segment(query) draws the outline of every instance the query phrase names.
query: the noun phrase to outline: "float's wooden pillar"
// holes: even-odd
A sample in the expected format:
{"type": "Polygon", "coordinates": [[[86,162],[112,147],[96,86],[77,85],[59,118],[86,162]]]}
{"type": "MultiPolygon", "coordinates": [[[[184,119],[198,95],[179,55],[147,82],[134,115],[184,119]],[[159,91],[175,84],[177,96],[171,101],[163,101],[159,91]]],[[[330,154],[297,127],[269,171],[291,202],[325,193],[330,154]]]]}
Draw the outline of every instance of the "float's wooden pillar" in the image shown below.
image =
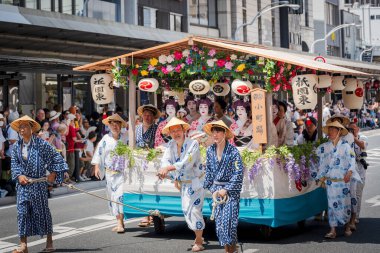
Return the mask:
{"type": "Polygon", "coordinates": [[[135,130],[135,126],[136,118],[135,120],[136,112],[136,83],[134,79],[132,74],[130,74],[129,79],[130,79],[129,86],[129,128],[128,132],[129,136],[129,147],[134,148],[136,141],[135,130]]]}

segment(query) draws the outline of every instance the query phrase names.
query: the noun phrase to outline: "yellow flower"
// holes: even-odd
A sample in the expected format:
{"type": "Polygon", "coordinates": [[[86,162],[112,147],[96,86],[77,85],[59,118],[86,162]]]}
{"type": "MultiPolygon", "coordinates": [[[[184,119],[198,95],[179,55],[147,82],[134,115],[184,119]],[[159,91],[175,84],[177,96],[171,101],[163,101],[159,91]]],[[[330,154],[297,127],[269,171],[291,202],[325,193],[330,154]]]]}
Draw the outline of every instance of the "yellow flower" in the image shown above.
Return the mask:
{"type": "Polygon", "coordinates": [[[156,58],[152,58],[153,59],[150,59],[149,63],[151,64],[149,65],[156,66],[158,63],[158,59],[156,58]]]}
{"type": "Polygon", "coordinates": [[[245,68],[245,64],[243,63],[239,65],[236,69],[236,71],[240,72],[244,70],[245,68]]]}
{"type": "Polygon", "coordinates": [[[141,73],[141,76],[146,76],[150,73],[148,71],[144,70],[143,70],[139,73],[141,73]]]}
{"type": "Polygon", "coordinates": [[[135,68],[139,68],[140,67],[137,63],[135,66],[135,68]]]}

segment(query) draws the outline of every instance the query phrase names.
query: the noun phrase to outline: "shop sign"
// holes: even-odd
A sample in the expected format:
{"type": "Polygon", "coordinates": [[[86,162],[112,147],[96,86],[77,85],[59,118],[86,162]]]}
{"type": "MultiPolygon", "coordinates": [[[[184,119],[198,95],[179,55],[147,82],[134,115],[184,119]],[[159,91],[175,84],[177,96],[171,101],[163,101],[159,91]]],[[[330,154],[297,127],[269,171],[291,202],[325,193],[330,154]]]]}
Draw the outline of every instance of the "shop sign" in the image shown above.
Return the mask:
{"type": "Polygon", "coordinates": [[[253,140],[255,144],[266,144],[267,142],[267,129],[266,120],[267,122],[266,115],[265,94],[266,94],[265,90],[264,90],[260,88],[255,88],[251,93],[252,120],[253,130],[253,140]]]}

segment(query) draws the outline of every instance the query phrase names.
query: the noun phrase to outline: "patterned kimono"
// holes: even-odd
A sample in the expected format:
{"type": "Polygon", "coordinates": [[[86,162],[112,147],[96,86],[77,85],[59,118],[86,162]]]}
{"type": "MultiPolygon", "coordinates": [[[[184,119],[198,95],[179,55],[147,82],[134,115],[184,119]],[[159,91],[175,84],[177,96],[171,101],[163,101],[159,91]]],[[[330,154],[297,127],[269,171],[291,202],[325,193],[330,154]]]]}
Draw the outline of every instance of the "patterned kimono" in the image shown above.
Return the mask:
{"type": "Polygon", "coordinates": [[[166,136],[161,133],[163,129],[169,121],[170,120],[166,119],[159,123],[159,124],[156,131],[155,136],[154,146],[155,148],[161,145],[169,142],[171,138],[170,136],[166,136]]]}
{"type": "Polygon", "coordinates": [[[359,217],[361,206],[362,196],[365,183],[366,175],[366,171],[363,166],[360,162],[360,157],[362,152],[365,152],[368,146],[367,137],[359,135],[358,138],[359,140],[364,141],[365,149],[363,150],[356,144],[354,142],[354,150],[356,157],[356,163],[357,167],[356,167],[359,174],[362,182],[356,182],[356,189],[355,194],[356,192],[356,198],[351,201],[356,203],[355,204],[352,211],[357,214],[357,217],[359,217]]]}
{"type": "Polygon", "coordinates": [[[214,144],[207,149],[206,174],[204,188],[209,189],[213,193],[223,188],[227,190],[229,196],[227,203],[219,205],[218,204],[215,210],[215,219],[217,235],[221,246],[236,244],[237,242],[237,231],[239,211],[240,192],[242,188],[243,174],[244,169],[240,155],[236,147],[227,142],[222,155],[221,161],[217,161],[216,144],[214,144]]]}
{"type": "Polygon", "coordinates": [[[189,135],[190,137],[201,132],[203,132],[203,126],[207,123],[209,123],[213,121],[213,118],[210,116],[209,116],[205,118],[200,117],[200,118],[196,120],[191,123],[189,131],[189,135]]]}
{"type": "MultiPolygon", "coordinates": [[[[99,164],[100,170],[104,170],[105,168],[106,188],[107,196],[109,199],[123,203],[123,185],[125,181],[124,171],[116,170],[113,168],[113,164],[111,153],[116,147],[118,141],[123,141],[123,139],[116,140],[112,137],[112,133],[109,133],[102,138],[98,144],[91,162],[93,164],[99,164]]],[[[118,215],[123,214],[123,206],[115,204],[116,203],[109,202],[109,210],[112,215],[117,217],[118,215]]]]}
{"type": "Polygon", "coordinates": [[[56,151],[54,147],[47,142],[38,137],[32,136],[28,150],[28,158],[24,159],[22,155],[23,140],[22,139],[14,144],[11,157],[11,169],[12,179],[16,181],[17,199],[17,211],[18,229],[19,237],[27,237],[37,235],[41,236],[53,233],[51,213],[48,204],[47,182],[40,182],[24,185],[19,184],[18,177],[21,175],[31,178],[38,179],[46,176],[46,169],[50,172],[56,172],[56,183],[61,184],[64,178],[64,174],[68,169],[67,165],[60,154],[56,151]]]}
{"type": "Polygon", "coordinates": [[[204,200],[204,193],[203,184],[204,170],[201,161],[199,146],[197,141],[186,138],[181,149],[180,156],[178,156],[177,143],[173,140],[171,140],[164,154],[161,165],[162,168],[171,165],[175,166],[176,170],[170,173],[172,178],[181,182],[181,194],[182,208],[188,227],[192,230],[203,230],[205,226],[202,213],[202,209],[204,200]]]}
{"type": "Polygon", "coordinates": [[[140,148],[144,148],[148,147],[150,148],[154,148],[155,140],[155,136],[157,128],[157,124],[152,124],[148,130],[144,133],[143,132],[143,125],[141,124],[137,126],[136,127],[136,146],[140,148]]]}
{"type": "Polygon", "coordinates": [[[331,141],[330,141],[319,146],[316,153],[319,158],[319,166],[318,173],[316,178],[319,179],[325,177],[325,181],[326,185],[328,202],[328,209],[329,223],[331,227],[343,226],[350,221],[351,213],[351,200],[350,183],[354,180],[360,181],[360,177],[355,168],[355,156],[352,151],[350,146],[346,141],[340,140],[339,141],[335,148],[331,141]],[[343,179],[348,171],[352,171],[351,182],[345,183],[343,179]]]}
{"type": "Polygon", "coordinates": [[[235,136],[233,140],[234,144],[238,147],[247,147],[250,142],[251,142],[253,129],[252,120],[248,119],[244,122],[242,122],[239,118],[238,120],[232,123],[230,129],[234,132],[235,136]]]}

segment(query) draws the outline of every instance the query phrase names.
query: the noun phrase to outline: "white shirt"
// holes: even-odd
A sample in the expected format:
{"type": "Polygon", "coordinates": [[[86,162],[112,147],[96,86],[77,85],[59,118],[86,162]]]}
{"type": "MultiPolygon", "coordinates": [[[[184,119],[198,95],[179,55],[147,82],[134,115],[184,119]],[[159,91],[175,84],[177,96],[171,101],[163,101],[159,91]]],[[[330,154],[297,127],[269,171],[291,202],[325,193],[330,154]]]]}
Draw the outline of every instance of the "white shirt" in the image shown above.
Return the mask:
{"type": "Polygon", "coordinates": [[[22,156],[24,160],[27,160],[28,158],[29,151],[29,147],[32,141],[32,139],[28,142],[30,143],[27,143],[23,142],[22,149],[22,156]]]}
{"type": "MultiPolygon", "coordinates": [[[[17,132],[10,127],[9,127],[7,132],[8,138],[7,140],[14,140],[18,141],[19,140],[19,136],[17,132]]],[[[10,157],[11,155],[12,149],[14,145],[14,144],[9,143],[9,148],[6,152],[6,156],[10,157]]]]}
{"type": "Polygon", "coordinates": [[[98,144],[91,162],[91,164],[95,165],[96,164],[100,165],[100,167],[104,167],[107,168],[111,167],[112,163],[111,151],[114,150],[119,140],[123,141],[122,137],[118,140],[115,140],[110,133],[103,136],[103,137],[98,144]]]}
{"type": "Polygon", "coordinates": [[[86,144],[85,153],[87,156],[87,152],[91,152],[93,155],[94,150],[94,146],[93,142],[92,142],[88,140],[87,140],[86,144]]]}

